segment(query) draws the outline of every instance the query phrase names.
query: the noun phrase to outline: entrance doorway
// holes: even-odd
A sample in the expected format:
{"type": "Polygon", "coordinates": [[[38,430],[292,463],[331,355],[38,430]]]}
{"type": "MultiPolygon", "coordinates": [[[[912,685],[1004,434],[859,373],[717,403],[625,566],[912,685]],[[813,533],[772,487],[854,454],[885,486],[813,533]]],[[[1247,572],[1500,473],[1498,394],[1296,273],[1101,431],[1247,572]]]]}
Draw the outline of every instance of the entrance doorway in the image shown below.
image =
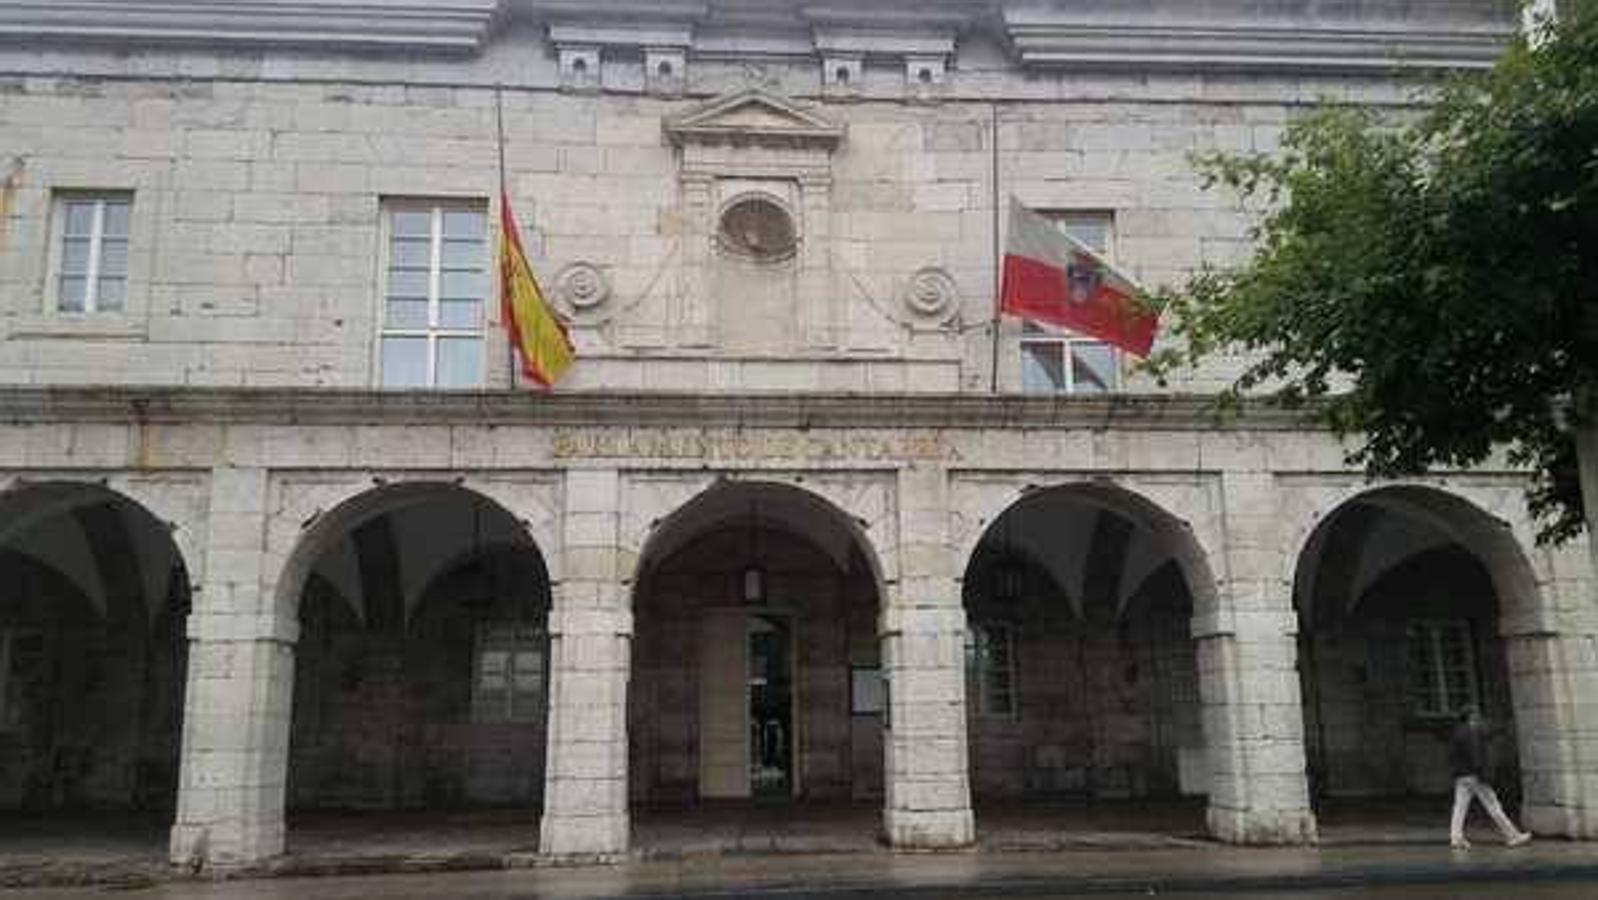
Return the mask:
{"type": "Polygon", "coordinates": [[[793,745],[793,631],[790,618],[774,615],[751,615],[746,643],[748,658],[748,707],[750,743],[750,781],[752,794],[759,798],[792,796],[794,792],[793,745]]]}
{"type": "Polygon", "coordinates": [[[711,799],[783,799],[795,796],[793,686],[795,681],[792,614],[729,608],[706,609],[701,644],[699,725],[702,795],[711,799]]]}

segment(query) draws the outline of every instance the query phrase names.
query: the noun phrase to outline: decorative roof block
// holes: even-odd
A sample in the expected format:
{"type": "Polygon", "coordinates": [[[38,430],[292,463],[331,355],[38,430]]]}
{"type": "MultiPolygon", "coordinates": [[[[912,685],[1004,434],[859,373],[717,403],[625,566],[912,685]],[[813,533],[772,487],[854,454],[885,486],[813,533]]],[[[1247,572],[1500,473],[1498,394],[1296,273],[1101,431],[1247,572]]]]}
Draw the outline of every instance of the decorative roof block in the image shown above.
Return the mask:
{"type": "Polygon", "coordinates": [[[163,43],[273,45],[281,47],[471,51],[483,46],[503,0],[185,0],[0,0],[0,40],[56,40],[159,44],[163,43]]]}
{"type": "Polygon", "coordinates": [[[664,130],[675,145],[691,142],[712,143],[760,143],[821,145],[831,150],[845,136],[843,127],[784,99],[758,90],[749,90],[715,100],[695,110],[667,121],[664,130]]]}

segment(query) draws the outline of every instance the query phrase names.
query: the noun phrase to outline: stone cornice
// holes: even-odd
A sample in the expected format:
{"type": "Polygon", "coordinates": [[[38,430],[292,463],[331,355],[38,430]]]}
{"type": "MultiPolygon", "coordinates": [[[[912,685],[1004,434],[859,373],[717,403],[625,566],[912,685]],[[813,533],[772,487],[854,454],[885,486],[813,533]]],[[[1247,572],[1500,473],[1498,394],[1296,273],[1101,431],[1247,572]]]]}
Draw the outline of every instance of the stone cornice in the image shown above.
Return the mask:
{"type": "Polygon", "coordinates": [[[503,0],[0,0],[0,40],[92,42],[103,41],[124,44],[193,44],[215,49],[266,45],[293,49],[336,48],[363,50],[475,51],[485,43],[503,0]]]}
{"type": "Polygon", "coordinates": [[[0,40],[74,44],[113,42],[123,46],[181,44],[218,52],[267,49],[466,53],[480,51],[496,32],[495,24],[512,18],[541,24],[556,47],[598,48],[624,59],[652,49],[671,48],[690,58],[734,60],[864,58],[953,62],[960,36],[982,31],[1009,49],[1016,64],[1024,68],[1347,73],[1472,68],[1490,65],[1519,27],[1514,12],[1500,0],[1394,0],[1331,4],[1302,0],[987,0],[611,0],[0,0],[0,40]]]}
{"type": "Polygon", "coordinates": [[[1198,28],[1048,24],[1044,25],[1012,25],[1007,31],[1022,64],[1031,67],[1058,67],[1078,69],[1335,72],[1489,68],[1503,51],[1507,33],[1433,33],[1332,29],[1313,30],[1237,27],[1198,28]]]}
{"type": "Polygon", "coordinates": [[[1001,15],[1003,32],[1022,66],[1136,70],[1269,70],[1303,72],[1352,72],[1480,68],[1492,65],[1516,30],[1516,21],[1505,5],[1492,0],[1413,0],[1406,2],[1319,5],[1305,0],[1211,0],[1201,5],[1189,0],[1147,0],[1143,3],[1118,5],[1070,0],[1006,0],[1001,15]]]}
{"type": "Polygon", "coordinates": [[[1104,398],[923,394],[893,395],[805,394],[558,393],[546,395],[523,392],[454,393],[287,389],[0,386],[0,424],[176,424],[489,426],[616,427],[1015,429],[1081,429],[1141,431],[1319,431],[1312,414],[1257,404],[1235,413],[1220,414],[1210,397],[1187,395],[1126,395],[1104,398]]]}

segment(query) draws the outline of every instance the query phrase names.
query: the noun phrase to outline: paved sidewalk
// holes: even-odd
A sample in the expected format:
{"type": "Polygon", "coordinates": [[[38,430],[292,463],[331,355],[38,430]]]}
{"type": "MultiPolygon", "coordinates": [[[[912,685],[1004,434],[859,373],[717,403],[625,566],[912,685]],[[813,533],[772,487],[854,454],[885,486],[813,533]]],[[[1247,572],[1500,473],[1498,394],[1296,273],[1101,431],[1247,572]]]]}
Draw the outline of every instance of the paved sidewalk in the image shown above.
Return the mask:
{"type": "MultiPolygon", "coordinates": [[[[580,869],[536,869],[448,874],[173,882],[139,891],[136,896],[177,900],[325,900],[455,898],[466,900],[512,897],[726,897],[773,893],[788,898],[932,898],[1200,892],[1219,894],[1394,885],[1459,885],[1469,883],[1503,883],[1506,894],[1532,884],[1598,880],[1598,845],[1549,841],[1512,851],[1486,847],[1467,852],[1404,846],[1315,849],[1244,849],[1215,846],[1198,850],[1156,850],[1003,854],[868,854],[777,857],[702,857],[580,869]]],[[[103,895],[96,889],[29,889],[6,895],[9,900],[65,900],[103,895]]]]}
{"type": "MultiPolygon", "coordinates": [[[[1446,848],[1446,812],[1418,802],[1403,808],[1364,807],[1325,811],[1319,848],[1268,850],[1229,848],[1202,836],[1203,808],[1195,804],[1111,804],[1073,806],[1040,804],[979,809],[979,844],[974,850],[950,855],[894,854],[879,841],[880,811],[872,805],[726,806],[638,813],[628,871],[692,871],[719,865],[809,871],[812,858],[855,860],[861,871],[895,871],[904,858],[932,868],[950,865],[942,860],[979,860],[985,869],[1040,867],[1076,871],[1103,859],[1128,861],[1126,866],[1167,865],[1189,875],[1269,861],[1278,873],[1296,878],[1311,870],[1324,878],[1344,863],[1386,859],[1396,864],[1462,866],[1474,872],[1487,863],[1517,867],[1529,861],[1560,867],[1598,866],[1598,845],[1547,841],[1506,856],[1480,821],[1472,835],[1480,848],[1461,858],[1446,848]]],[[[548,863],[538,855],[538,815],[515,810],[455,814],[419,813],[316,815],[292,819],[287,856],[236,875],[284,878],[542,868],[548,863]]],[[[155,820],[105,818],[0,819],[0,888],[94,885],[144,886],[193,878],[165,863],[165,829],[155,820]]]]}

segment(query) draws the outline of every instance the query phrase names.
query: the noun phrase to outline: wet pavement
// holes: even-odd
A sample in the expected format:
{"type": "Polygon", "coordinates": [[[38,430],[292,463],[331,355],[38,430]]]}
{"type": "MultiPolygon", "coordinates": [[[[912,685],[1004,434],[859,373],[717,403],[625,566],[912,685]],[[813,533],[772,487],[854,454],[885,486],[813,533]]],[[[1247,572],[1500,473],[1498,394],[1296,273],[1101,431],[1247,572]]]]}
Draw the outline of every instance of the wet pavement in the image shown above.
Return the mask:
{"type": "MultiPolygon", "coordinates": [[[[1472,833],[1478,849],[1461,854],[1446,847],[1446,806],[1414,801],[1392,805],[1366,804],[1321,809],[1322,841],[1318,848],[1258,849],[1226,847],[1203,837],[1203,807],[1194,803],[1033,804],[978,808],[979,847],[954,854],[895,854],[879,841],[880,809],[874,805],[716,806],[636,812],[631,860],[619,866],[578,869],[547,868],[537,853],[538,816],[531,811],[317,815],[292,818],[287,856],[247,874],[274,878],[222,883],[191,879],[164,862],[166,829],[159,818],[0,818],[0,888],[95,885],[157,897],[506,897],[671,895],[726,896],[756,890],[831,896],[886,893],[904,896],[1056,895],[1058,891],[1179,890],[1311,888],[1334,890],[1353,884],[1446,882],[1461,879],[1537,883],[1540,878],[1598,879],[1598,845],[1545,840],[1513,852],[1498,846],[1482,821],[1472,833]],[[394,873],[447,873],[412,881],[394,873]]],[[[51,897],[97,895],[43,891],[5,895],[51,897]]],[[[1597,883],[1591,892],[1548,896],[1598,896],[1597,883]]]]}
{"type": "MultiPolygon", "coordinates": [[[[1144,896],[1179,893],[1188,896],[1290,896],[1424,898],[1457,896],[1539,898],[1598,896],[1598,845],[1543,841],[1517,850],[1485,847],[1462,853],[1443,848],[1390,846],[1268,850],[1229,848],[1004,854],[893,854],[775,857],[745,856],[631,863],[610,867],[355,877],[287,878],[216,882],[185,882],[114,891],[117,895],[176,900],[281,900],[381,898],[385,900],[535,898],[782,896],[830,898],[1059,897],[1083,895],[1144,896]]],[[[107,896],[105,888],[17,890],[7,900],[61,900],[107,896]]]]}

